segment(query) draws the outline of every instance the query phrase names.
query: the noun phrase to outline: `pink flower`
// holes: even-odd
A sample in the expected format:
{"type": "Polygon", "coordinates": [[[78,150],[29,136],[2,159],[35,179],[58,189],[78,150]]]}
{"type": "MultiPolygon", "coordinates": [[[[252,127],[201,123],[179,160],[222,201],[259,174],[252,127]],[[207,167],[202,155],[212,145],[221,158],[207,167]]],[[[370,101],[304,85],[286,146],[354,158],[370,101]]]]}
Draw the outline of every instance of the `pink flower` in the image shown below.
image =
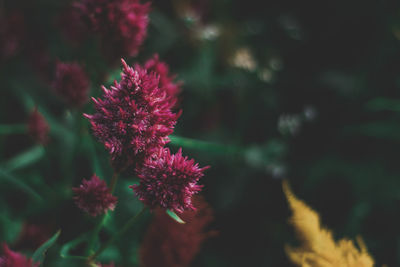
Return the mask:
{"type": "Polygon", "coordinates": [[[166,63],[159,60],[159,56],[156,54],[144,64],[144,68],[149,72],[155,72],[159,77],[159,87],[166,92],[167,96],[171,101],[171,104],[174,105],[177,97],[181,90],[181,82],[174,82],[176,75],[170,75],[168,66],[166,63]]]}
{"type": "Polygon", "coordinates": [[[19,253],[13,251],[8,248],[7,244],[3,244],[3,256],[0,257],[0,267],[37,267],[41,264],[37,263],[33,263],[32,259],[28,259],[23,255],[19,253]]]}
{"type": "Polygon", "coordinates": [[[137,174],[140,179],[140,184],[136,185],[130,186],[138,196],[141,201],[152,208],[160,207],[166,209],[170,209],[174,211],[181,212],[187,209],[194,209],[191,200],[192,196],[200,191],[203,186],[196,184],[203,175],[203,171],[210,167],[200,168],[196,162],[192,159],[188,161],[187,157],[183,157],[181,148],[176,154],[171,154],[169,148],[162,148],[155,154],[147,158],[142,165],[137,168],[137,174]]]}
{"type": "Polygon", "coordinates": [[[43,33],[39,31],[38,32],[36,28],[29,33],[27,39],[30,40],[26,46],[25,53],[28,62],[35,74],[39,77],[41,82],[45,83],[46,85],[50,84],[54,75],[54,61],[46,44],[43,40],[45,37],[43,33]]]}
{"type": "Polygon", "coordinates": [[[126,56],[133,56],[137,54],[139,46],[143,43],[147,33],[148,17],[150,3],[141,4],[139,0],[82,0],[76,4],[83,17],[87,22],[90,29],[99,34],[102,43],[103,49],[111,59],[114,59],[126,56]]]}
{"type": "Polygon", "coordinates": [[[77,63],[67,63],[57,62],[55,68],[55,77],[52,86],[56,93],[64,99],[68,104],[76,107],[80,107],[88,101],[89,79],[83,68],[77,63]]]}
{"type": "Polygon", "coordinates": [[[105,213],[109,210],[114,210],[115,206],[117,202],[117,198],[111,194],[109,189],[104,181],[100,179],[94,174],[90,180],[83,180],[82,184],[77,188],[72,189],[75,194],[74,198],[75,202],[79,208],[85,211],[94,217],[100,214],[105,213]]]}
{"type": "Polygon", "coordinates": [[[0,63],[3,61],[8,59],[16,55],[21,49],[24,42],[26,28],[24,19],[24,15],[19,11],[14,11],[4,17],[0,17],[0,63]]]}
{"type": "Polygon", "coordinates": [[[45,119],[41,113],[35,108],[30,115],[28,121],[28,132],[31,137],[37,142],[41,144],[46,144],[48,140],[48,137],[49,127],[45,119]]]}
{"type": "Polygon", "coordinates": [[[88,30],[85,23],[82,21],[80,12],[76,8],[71,7],[64,9],[57,19],[57,24],[63,36],[74,45],[78,45],[84,41],[88,34],[88,30]]]}
{"type": "Polygon", "coordinates": [[[122,79],[118,84],[116,81],[109,91],[103,86],[104,95],[102,99],[93,99],[95,105],[96,113],[92,115],[84,115],[90,120],[94,134],[100,142],[104,144],[106,149],[110,152],[113,165],[115,169],[120,170],[124,169],[133,164],[139,164],[146,157],[152,154],[169,141],[167,136],[173,132],[173,128],[180,113],[176,114],[171,111],[170,106],[170,101],[165,92],[159,88],[159,81],[156,75],[141,69],[136,70],[130,67],[122,60],[123,66],[122,79]]]}
{"type": "Polygon", "coordinates": [[[157,210],[152,222],[145,235],[139,251],[141,267],[157,267],[161,266],[168,267],[187,267],[198,253],[205,240],[217,233],[214,231],[206,231],[206,227],[210,224],[213,219],[213,213],[211,208],[205,200],[199,196],[195,196],[193,200],[196,211],[190,210],[185,211],[179,216],[187,223],[183,224],[177,223],[167,215],[164,210],[157,210]]]}
{"type": "Polygon", "coordinates": [[[23,225],[22,229],[15,244],[15,247],[19,249],[36,249],[51,237],[52,229],[53,227],[49,224],[48,223],[44,224],[35,224],[27,222],[26,221],[23,225]]]}

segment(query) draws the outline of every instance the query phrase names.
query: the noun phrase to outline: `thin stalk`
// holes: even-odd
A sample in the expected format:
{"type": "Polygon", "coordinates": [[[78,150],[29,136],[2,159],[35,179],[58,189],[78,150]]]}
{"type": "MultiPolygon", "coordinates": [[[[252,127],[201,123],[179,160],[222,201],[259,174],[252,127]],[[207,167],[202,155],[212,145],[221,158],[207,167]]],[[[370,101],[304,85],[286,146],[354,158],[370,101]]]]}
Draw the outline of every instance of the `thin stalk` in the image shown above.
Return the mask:
{"type": "Polygon", "coordinates": [[[87,255],[90,255],[93,251],[94,244],[97,238],[100,231],[106,220],[107,213],[106,213],[98,220],[94,228],[90,238],[88,244],[86,252],[87,255]]]}
{"type": "Polygon", "coordinates": [[[106,248],[114,242],[130,228],[144,212],[146,209],[144,206],[141,211],[137,214],[132,217],[122,228],[122,229],[112,236],[113,237],[106,242],[106,243],[101,246],[99,250],[92,255],[88,257],[88,258],[87,262],[90,263],[94,261],[106,248]]]}
{"type": "Polygon", "coordinates": [[[22,124],[12,124],[10,125],[0,125],[0,134],[5,134],[3,135],[12,134],[22,134],[27,133],[27,129],[26,125],[22,124]]]}

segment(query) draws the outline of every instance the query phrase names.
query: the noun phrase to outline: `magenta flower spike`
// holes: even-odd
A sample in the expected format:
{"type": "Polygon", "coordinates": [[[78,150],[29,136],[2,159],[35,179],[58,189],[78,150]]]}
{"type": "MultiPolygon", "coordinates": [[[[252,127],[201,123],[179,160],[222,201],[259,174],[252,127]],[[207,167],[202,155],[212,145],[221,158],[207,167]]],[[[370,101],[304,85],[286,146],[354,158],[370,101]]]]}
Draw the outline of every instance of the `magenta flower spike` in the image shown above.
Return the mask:
{"type": "Polygon", "coordinates": [[[84,114],[90,121],[94,135],[101,142],[102,142],[111,155],[112,164],[116,171],[122,170],[133,164],[140,164],[148,156],[152,154],[165,145],[169,141],[168,137],[172,132],[180,113],[172,113],[170,106],[170,100],[162,89],[160,89],[158,76],[154,73],[150,73],[143,69],[139,68],[135,69],[129,66],[122,59],[123,69],[120,82],[114,82],[114,86],[109,90],[103,86],[103,99],[93,99],[96,112],[92,115],[84,114]]]}
{"type": "Polygon", "coordinates": [[[153,209],[159,207],[181,213],[188,209],[193,210],[192,200],[192,196],[202,190],[202,185],[197,184],[200,178],[204,176],[203,171],[209,168],[209,166],[201,168],[198,165],[193,159],[188,160],[187,157],[183,157],[181,148],[176,154],[172,154],[168,148],[164,148],[159,150],[157,154],[147,158],[142,165],[137,170],[137,174],[140,179],[140,184],[136,185],[130,186],[143,203],[153,209]]]}
{"type": "Polygon", "coordinates": [[[182,82],[173,82],[177,75],[171,75],[169,72],[169,67],[166,63],[159,60],[159,56],[156,54],[144,64],[144,68],[149,72],[155,72],[159,77],[159,87],[166,92],[167,96],[171,101],[171,106],[174,106],[177,100],[177,95],[181,92],[181,88],[182,82]]]}

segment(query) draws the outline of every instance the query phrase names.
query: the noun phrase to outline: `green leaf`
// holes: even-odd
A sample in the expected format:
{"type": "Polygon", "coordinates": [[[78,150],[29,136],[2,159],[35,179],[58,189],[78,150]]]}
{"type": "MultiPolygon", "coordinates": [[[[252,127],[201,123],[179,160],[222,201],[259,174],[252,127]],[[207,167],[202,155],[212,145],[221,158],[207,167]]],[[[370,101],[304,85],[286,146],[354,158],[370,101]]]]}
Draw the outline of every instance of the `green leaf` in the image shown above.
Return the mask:
{"type": "Polygon", "coordinates": [[[395,99],[381,98],[376,98],[366,103],[366,108],[372,111],[380,111],[385,110],[397,112],[400,112],[400,100],[395,99]]]}
{"type": "Polygon", "coordinates": [[[61,248],[60,252],[60,256],[63,258],[69,259],[86,260],[87,258],[88,257],[80,256],[70,255],[70,250],[72,249],[81,243],[87,241],[87,234],[84,234],[73,240],[64,244],[61,248]]]}
{"type": "Polygon", "coordinates": [[[245,152],[244,156],[247,163],[251,166],[257,168],[264,168],[270,164],[279,163],[281,159],[285,156],[287,152],[287,148],[284,142],[280,140],[276,139],[272,139],[263,145],[257,145],[248,147],[245,152]]]}
{"type": "Polygon", "coordinates": [[[12,125],[0,125],[0,134],[22,134],[27,132],[27,128],[26,125],[22,124],[16,124],[12,125]]]}
{"type": "Polygon", "coordinates": [[[359,134],[371,137],[400,142],[400,127],[397,121],[391,120],[385,121],[379,121],[369,122],[364,124],[354,125],[347,126],[343,128],[343,134],[359,134]]]}
{"type": "Polygon", "coordinates": [[[0,180],[3,179],[7,181],[20,189],[28,194],[36,200],[39,201],[43,201],[43,199],[39,194],[23,181],[20,179],[9,173],[4,170],[0,169],[0,180]]]}
{"type": "Polygon", "coordinates": [[[2,206],[1,205],[2,213],[1,215],[0,213],[0,233],[2,232],[3,235],[1,240],[7,243],[10,243],[16,240],[16,239],[21,232],[22,228],[22,221],[16,218],[11,216],[7,210],[2,206]]]}
{"type": "Polygon", "coordinates": [[[167,208],[166,212],[169,216],[177,222],[181,224],[185,224],[185,222],[174,212],[168,209],[167,208]]]}
{"type": "Polygon", "coordinates": [[[169,138],[171,142],[171,145],[178,146],[182,146],[182,147],[196,150],[210,152],[210,153],[223,154],[242,153],[244,150],[240,147],[232,145],[227,145],[216,143],[198,140],[174,135],[170,135],[169,138]]]}
{"type": "Polygon", "coordinates": [[[26,112],[29,114],[35,107],[38,108],[39,112],[44,116],[49,124],[50,128],[50,134],[52,134],[63,140],[67,143],[69,143],[73,140],[74,136],[70,129],[69,129],[59,122],[59,119],[56,118],[42,106],[37,104],[38,100],[33,98],[31,95],[22,89],[21,90],[21,86],[15,84],[12,85],[13,91],[17,97],[21,100],[26,112]]]}
{"type": "Polygon", "coordinates": [[[34,163],[44,156],[45,152],[44,148],[41,146],[36,146],[20,154],[9,160],[3,165],[6,170],[11,171],[22,168],[34,163]]]}
{"type": "Polygon", "coordinates": [[[38,261],[42,266],[44,259],[45,255],[47,251],[57,240],[61,232],[61,230],[59,230],[48,240],[35,251],[32,257],[33,262],[37,263],[38,261]]]}

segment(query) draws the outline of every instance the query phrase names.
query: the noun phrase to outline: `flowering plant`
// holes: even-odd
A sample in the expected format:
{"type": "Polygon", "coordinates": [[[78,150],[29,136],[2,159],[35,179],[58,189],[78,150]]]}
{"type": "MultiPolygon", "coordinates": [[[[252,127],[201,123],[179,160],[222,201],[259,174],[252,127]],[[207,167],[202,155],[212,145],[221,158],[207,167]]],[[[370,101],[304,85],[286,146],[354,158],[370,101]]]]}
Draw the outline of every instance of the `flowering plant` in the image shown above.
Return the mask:
{"type": "Polygon", "coordinates": [[[0,0],[0,266],[101,267],[278,266],[368,266],[377,265],[400,266],[400,240],[398,204],[400,193],[398,158],[400,95],[399,63],[400,7],[395,1],[338,1],[292,4],[266,2],[227,0],[222,1],[196,0],[153,1],[147,0],[0,0]],[[294,195],[286,183],[281,191],[282,181],[288,181],[304,202],[294,195]],[[293,213],[288,225],[288,210],[293,213]]]}

